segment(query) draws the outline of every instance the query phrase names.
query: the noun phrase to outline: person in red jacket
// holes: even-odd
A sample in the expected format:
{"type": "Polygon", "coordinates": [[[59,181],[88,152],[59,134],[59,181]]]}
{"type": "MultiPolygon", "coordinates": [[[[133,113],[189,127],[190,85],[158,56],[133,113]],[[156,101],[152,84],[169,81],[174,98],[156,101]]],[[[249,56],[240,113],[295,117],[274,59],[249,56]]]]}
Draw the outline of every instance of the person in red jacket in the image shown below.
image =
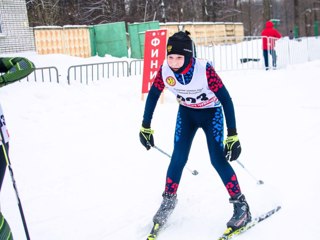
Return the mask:
{"type": "Polygon", "coordinates": [[[272,64],[273,68],[276,68],[277,64],[277,57],[275,49],[275,41],[281,38],[282,37],[280,33],[274,28],[274,26],[273,22],[267,20],[266,25],[261,34],[262,38],[263,55],[264,59],[265,67],[267,71],[269,69],[268,52],[272,57],[272,64]]]}

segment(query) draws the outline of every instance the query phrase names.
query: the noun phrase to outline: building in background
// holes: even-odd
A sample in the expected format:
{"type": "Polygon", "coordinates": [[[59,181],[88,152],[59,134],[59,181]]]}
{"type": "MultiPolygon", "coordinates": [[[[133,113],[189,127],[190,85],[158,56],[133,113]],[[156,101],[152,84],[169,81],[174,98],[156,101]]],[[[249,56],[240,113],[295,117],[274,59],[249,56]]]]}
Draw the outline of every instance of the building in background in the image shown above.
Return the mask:
{"type": "Polygon", "coordinates": [[[29,25],[25,0],[0,0],[0,53],[8,53],[24,51],[34,51],[35,49],[33,29],[29,25]]]}

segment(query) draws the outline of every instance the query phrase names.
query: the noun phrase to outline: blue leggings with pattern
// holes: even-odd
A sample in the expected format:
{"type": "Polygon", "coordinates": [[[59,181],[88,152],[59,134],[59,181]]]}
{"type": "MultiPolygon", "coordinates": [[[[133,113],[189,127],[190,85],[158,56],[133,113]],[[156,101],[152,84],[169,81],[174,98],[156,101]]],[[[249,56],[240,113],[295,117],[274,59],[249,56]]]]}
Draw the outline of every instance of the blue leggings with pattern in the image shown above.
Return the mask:
{"type": "Polygon", "coordinates": [[[221,179],[228,191],[230,196],[240,193],[240,188],[234,170],[225,158],[223,150],[223,139],[224,133],[223,128],[224,119],[222,109],[221,107],[202,109],[194,109],[186,107],[180,105],[177,117],[174,141],[174,148],[171,160],[167,172],[165,192],[173,194],[176,194],[184,167],[186,165],[192,142],[196,133],[198,128],[202,128],[205,134],[210,157],[211,163],[218,173],[221,179]]]}

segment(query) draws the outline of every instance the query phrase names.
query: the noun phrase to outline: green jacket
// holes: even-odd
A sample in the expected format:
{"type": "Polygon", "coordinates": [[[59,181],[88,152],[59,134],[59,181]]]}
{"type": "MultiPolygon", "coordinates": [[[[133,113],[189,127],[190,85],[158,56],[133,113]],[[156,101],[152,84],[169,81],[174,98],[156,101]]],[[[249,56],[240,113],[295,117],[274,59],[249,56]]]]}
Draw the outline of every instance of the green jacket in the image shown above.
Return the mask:
{"type": "Polygon", "coordinates": [[[7,85],[26,77],[27,76],[34,71],[35,67],[33,63],[27,59],[26,58],[18,57],[0,57],[0,87],[7,85]],[[2,76],[1,73],[5,73],[2,76]]]}

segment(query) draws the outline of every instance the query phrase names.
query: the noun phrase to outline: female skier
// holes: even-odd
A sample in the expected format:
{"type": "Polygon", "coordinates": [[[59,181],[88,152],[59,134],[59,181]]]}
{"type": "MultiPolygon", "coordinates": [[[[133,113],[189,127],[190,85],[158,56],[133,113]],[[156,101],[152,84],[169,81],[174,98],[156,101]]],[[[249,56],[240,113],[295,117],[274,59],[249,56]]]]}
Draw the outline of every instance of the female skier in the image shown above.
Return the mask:
{"type": "Polygon", "coordinates": [[[229,162],[237,159],[241,152],[241,148],[237,133],[235,115],[233,103],[227,89],[214,69],[207,61],[201,60],[193,57],[193,48],[191,38],[184,32],[179,32],[174,34],[168,39],[167,48],[167,56],[166,60],[160,68],[155,78],[150,90],[146,101],[142,124],[139,135],[141,143],[148,150],[154,146],[153,130],[151,128],[151,121],[158,100],[162,91],[166,88],[175,94],[180,105],[178,110],[174,138],[174,147],[167,173],[161,206],[153,218],[154,224],[163,225],[173,210],[177,202],[177,192],[184,167],[186,164],[192,143],[194,137],[198,128],[202,128],[206,136],[208,150],[209,152],[211,163],[219,175],[226,188],[234,208],[234,214],[227,223],[227,227],[234,230],[242,227],[251,221],[251,215],[245,197],[242,193],[235,173],[229,162]],[[227,131],[227,138],[224,146],[224,114],[226,119],[227,131]]]}

